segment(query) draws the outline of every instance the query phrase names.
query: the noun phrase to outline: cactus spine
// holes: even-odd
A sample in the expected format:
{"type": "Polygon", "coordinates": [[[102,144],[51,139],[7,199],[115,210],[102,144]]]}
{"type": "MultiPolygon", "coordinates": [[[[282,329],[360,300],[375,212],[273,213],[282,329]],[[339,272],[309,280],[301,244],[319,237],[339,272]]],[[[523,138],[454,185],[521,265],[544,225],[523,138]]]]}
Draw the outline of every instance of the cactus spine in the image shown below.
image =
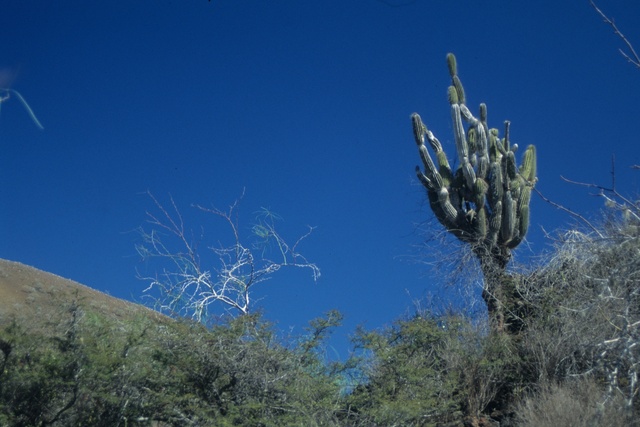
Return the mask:
{"type": "Polygon", "coordinates": [[[455,56],[450,53],[447,57],[447,63],[452,83],[448,90],[455,144],[459,165],[456,171],[452,170],[440,142],[426,126],[416,112],[412,116],[413,131],[424,169],[416,167],[417,176],[426,189],[431,208],[439,221],[445,228],[463,242],[470,244],[483,265],[488,263],[503,270],[511,257],[511,252],[524,238],[528,230],[530,194],[536,182],[536,148],[532,144],[525,150],[521,166],[517,167],[515,153],[518,147],[509,140],[510,122],[505,122],[504,138],[499,138],[498,130],[489,128],[487,122],[487,108],[485,104],[480,105],[479,119],[474,117],[466,105],[465,93],[460,79],[455,56]],[[433,161],[425,142],[430,146],[437,161],[433,161]]]}

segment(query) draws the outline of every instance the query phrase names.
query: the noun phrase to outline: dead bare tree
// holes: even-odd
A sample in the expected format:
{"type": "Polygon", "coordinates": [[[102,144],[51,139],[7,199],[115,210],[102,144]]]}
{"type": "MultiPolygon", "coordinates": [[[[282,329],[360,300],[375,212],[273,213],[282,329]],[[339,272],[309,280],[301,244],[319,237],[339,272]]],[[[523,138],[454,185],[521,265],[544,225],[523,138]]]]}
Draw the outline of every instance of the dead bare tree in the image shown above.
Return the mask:
{"type": "Polygon", "coordinates": [[[208,248],[216,257],[219,265],[203,267],[198,249],[185,226],[182,216],[172,197],[169,210],[159,202],[153,195],[149,194],[159,213],[147,213],[147,222],[152,226],[151,230],[139,229],[142,242],[135,247],[143,259],[158,258],[166,262],[161,274],[150,277],[140,277],[151,283],[144,292],[158,291],[160,296],[152,296],[159,310],[174,315],[187,316],[201,322],[208,320],[208,307],[214,303],[220,303],[241,314],[248,314],[253,304],[251,293],[255,285],[266,280],[283,267],[296,267],[310,270],[314,281],[320,277],[320,269],[298,252],[298,247],[313,231],[312,227],[291,245],[280,235],[276,228],[277,216],[265,208],[260,211],[251,230],[254,242],[247,244],[241,238],[237,212],[239,200],[235,201],[226,211],[194,205],[197,209],[213,215],[226,223],[232,237],[229,245],[220,244],[208,248]],[[266,258],[269,252],[275,253],[275,259],[266,258]]]}

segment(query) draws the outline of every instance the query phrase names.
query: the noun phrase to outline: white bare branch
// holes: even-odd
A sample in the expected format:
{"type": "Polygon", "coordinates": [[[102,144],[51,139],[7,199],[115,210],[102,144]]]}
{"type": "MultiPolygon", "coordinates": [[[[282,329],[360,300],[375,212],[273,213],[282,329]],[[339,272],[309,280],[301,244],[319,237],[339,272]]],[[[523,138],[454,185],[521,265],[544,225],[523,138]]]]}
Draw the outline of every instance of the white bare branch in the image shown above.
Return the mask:
{"type": "Polygon", "coordinates": [[[219,244],[208,248],[217,257],[217,265],[204,268],[196,246],[185,228],[183,218],[173,199],[170,199],[170,209],[165,208],[153,195],[149,195],[159,213],[147,213],[147,221],[153,228],[148,231],[141,229],[142,242],[136,249],[143,259],[158,258],[165,266],[161,274],[151,277],[141,277],[150,283],[145,292],[157,291],[160,296],[154,298],[157,308],[172,315],[187,316],[201,322],[206,321],[210,315],[208,309],[211,304],[220,303],[241,314],[247,314],[252,306],[251,291],[255,285],[268,279],[274,273],[286,266],[310,269],[314,282],[320,277],[320,269],[297,251],[298,245],[311,234],[313,228],[296,240],[292,247],[277,231],[275,225],[276,215],[263,208],[251,232],[257,241],[249,245],[244,244],[239,232],[237,211],[239,200],[235,201],[227,211],[195,205],[201,211],[212,214],[225,222],[233,238],[229,245],[219,244]],[[277,258],[272,260],[265,257],[266,249],[270,244],[277,247],[277,258]],[[163,239],[171,240],[171,245],[166,245],[163,239]]]}
{"type": "Polygon", "coordinates": [[[634,65],[635,67],[640,68],[640,57],[636,52],[632,44],[622,33],[618,28],[613,20],[604,14],[596,5],[593,0],[590,0],[591,5],[602,18],[603,18],[604,22],[611,26],[614,32],[626,45],[630,53],[626,53],[623,49],[619,49],[619,51],[623,57],[627,59],[627,61],[634,65]]]}

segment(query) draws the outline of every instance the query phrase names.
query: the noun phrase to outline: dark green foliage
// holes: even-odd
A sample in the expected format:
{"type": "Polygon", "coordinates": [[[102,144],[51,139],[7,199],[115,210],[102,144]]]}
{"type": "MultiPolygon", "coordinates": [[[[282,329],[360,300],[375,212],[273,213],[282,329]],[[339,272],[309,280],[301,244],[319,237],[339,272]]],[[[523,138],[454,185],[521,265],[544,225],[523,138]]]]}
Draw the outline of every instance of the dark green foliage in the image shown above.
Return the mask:
{"type": "Polygon", "coordinates": [[[441,426],[512,425],[533,426],[578,425],[634,426],[640,418],[640,209],[637,204],[627,206],[611,201],[612,216],[590,234],[575,229],[561,236],[553,253],[543,265],[521,274],[498,275],[500,293],[494,299],[510,317],[508,334],[491,328],[487,319],[471,319],[455,312],[439,316],[423,311],[379,331],[359,330],[354,338],[355,356],[343,363],[327,363],[322,349],[328,336],[342,321],[337,311],[311,321],[303,337],[283,337],[258,314],[224,319],[208,327],[198,323],[172,320],[150,314],[115,317],[96,313],[80,300],[69,303],[48,325],[17,319],[0,330],[0,426],[336,426],[441,426]]]}
{"type": "Polygon", "coordinates": [[[288,348],[269,324],[254,315],[231,319],[208,329],[199,324],[167,321],[160,323],[141,318],[126,323],[106,319],[93,313],[85,313],[75,303],[68,314],[70,320],[64,325],[52,325],[48,333],[36,334],[28,331],[26,325],[15,323],[0,332],[1,365],[5,368],[0,373],[0,426],[90,426],[149,425],[153,421],[173,426],[244,425],[333,425],[339,404],[340,386],[335,375],[324,368],[319,350],[329,330],[341,321],[335,313],[312,322],[309,338],[303,339],[298,347],[288,348]]]}
{"type": "Polygon", "coordinates": [[[361,425],[422,425],[426,421],[439,420],[460,409],[460,403],[456,397],[460,390],[452,374],[446,371],[445,351],[451,336],[456,334],[456,327],[448,330],[435,319],[418,317],[410,320],[400,321],[390,328],[381,332],[368,332],[361,330],[357,333],[356,344],[369,355],[364,373],[368,379],[367,384],[358,387],[350,398],[351,407],[356,411],[361,425]]]}
{"type": "Polygon", "coordinates": [[[0,374],[0,395],[2,399],[0,406],[0,424],[5,425],[10,421],[17,426],[37,426],[52,425],[64,419],[70,408],[77,402],[79,395],[78,379],[82,370],[82,355],[78,352],[77,327],[77,308],[74,307],[64,334],[53,338],[29,337],[22,330],[20,325],[13,323],[6,329],[0,338],[11,351],[4,353],[3,370],[0,374]],[[4,411],[9,408],[13,412],[11,417],[4,411]]]}
{"type": "Polygon", "coordinates": [[[476,417],[486,410],[498,392],[509,382],[513,380],[517,359],[509,342],[497,335],[488,336],[467,318],[460,315],[437,317],[422,313],[410,319],[396,322],[394,326],[380,332],[359,331],[355,342],[364,353],[363,371],[367,379],[366,383],[357,388],[348,398],[352,424],[364,426],[375,425],[430,426],[459,422],[466,418],[476,417]]]}

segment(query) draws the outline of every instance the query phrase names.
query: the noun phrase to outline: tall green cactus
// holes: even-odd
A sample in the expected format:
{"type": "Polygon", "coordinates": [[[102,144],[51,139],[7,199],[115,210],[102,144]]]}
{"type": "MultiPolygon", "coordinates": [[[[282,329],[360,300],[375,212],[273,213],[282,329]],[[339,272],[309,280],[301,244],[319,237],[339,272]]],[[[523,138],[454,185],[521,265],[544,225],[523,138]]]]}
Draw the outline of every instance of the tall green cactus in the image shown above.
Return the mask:
{"type": "Polygon", "coordinates": [[[458,163],[457,169],[453,171],[440,142],[424,124],[417,112],[412,115],[413,131],[424,168],[416,167],[417,176],[426,189],[431,207],[439,222],[460,240],[469,244],[482,263],[488,262],[503,269],[511,257],[511,252],[525,237],[529,224],[529,206],[531,191],[536,182],[536,148],[532,144],[526,149],[521,166],[517,168],[515,156],[518,147],[509,140],[509,121],[505,122],[504,137],[500,138],[498,130],[489,128],[487,122],[487,108],[485,104],[480,104],[479,118],[474,117],[466,105],[465,93],[458,74],[455,56],[451,53],[446,56],[452,83],[448,91],[458,163]],[[435,155],[435,164],[425,144],[425,139],[435,155]],[[467,123],[466,133],[463,121],[467,123]]]}

